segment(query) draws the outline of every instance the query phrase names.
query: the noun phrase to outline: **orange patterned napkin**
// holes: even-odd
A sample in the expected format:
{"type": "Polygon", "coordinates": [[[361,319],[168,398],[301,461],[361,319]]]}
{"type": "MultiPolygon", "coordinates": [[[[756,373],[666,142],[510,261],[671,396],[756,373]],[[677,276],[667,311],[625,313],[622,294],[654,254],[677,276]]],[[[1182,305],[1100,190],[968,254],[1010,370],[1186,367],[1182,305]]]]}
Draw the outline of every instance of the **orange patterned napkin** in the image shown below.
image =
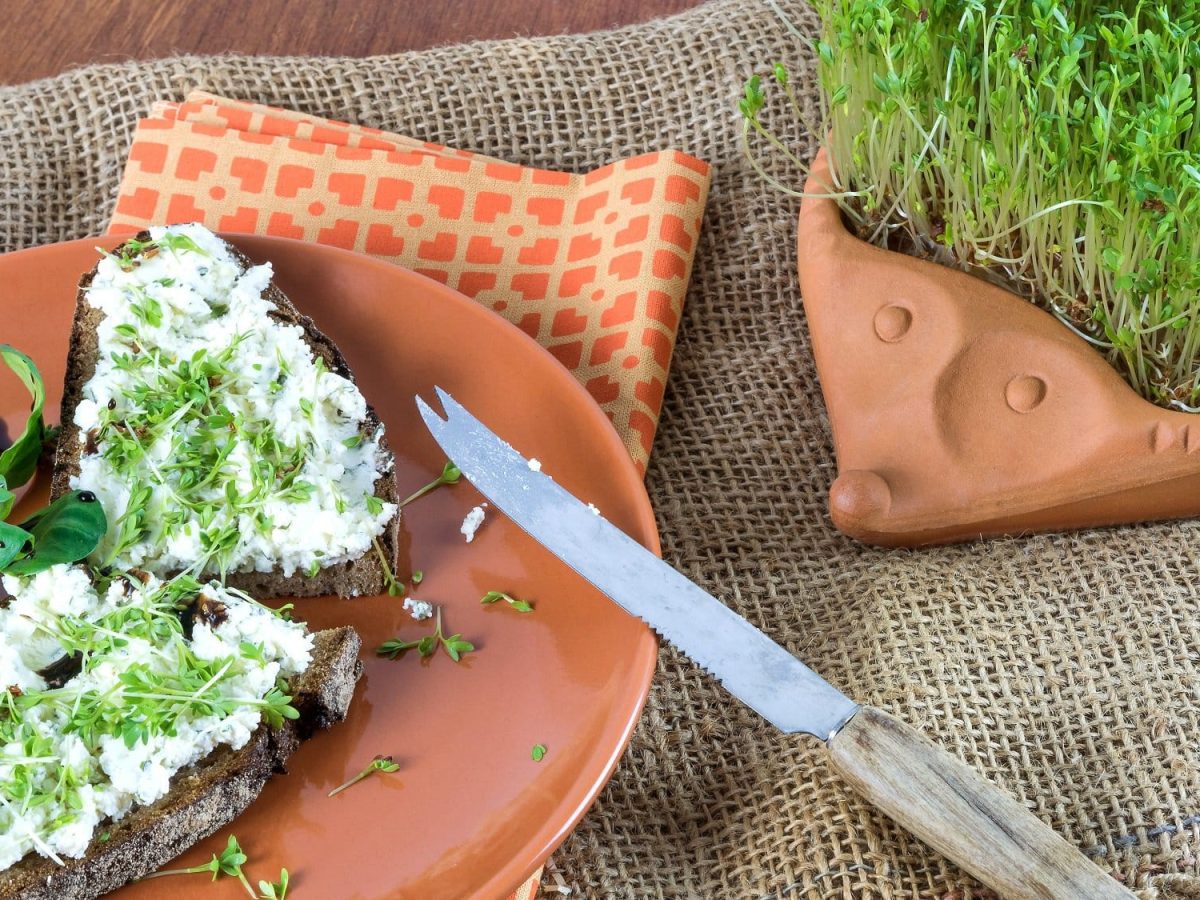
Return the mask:
{"type": "Polygon", "coordinates": [[[371,129],[194,91],[184,103],[160,102],[137,127],[109,231],[128,234],[149,225],[196,221],[219,231],[264,233],[325,243],[385,258],[442,282],[492,308],[539,341],[576,375],[610,417],[642,472],[649,458],[709,185],[708,164],[670,149],[622,160],[581,175],[535,169],[371,129]]]}

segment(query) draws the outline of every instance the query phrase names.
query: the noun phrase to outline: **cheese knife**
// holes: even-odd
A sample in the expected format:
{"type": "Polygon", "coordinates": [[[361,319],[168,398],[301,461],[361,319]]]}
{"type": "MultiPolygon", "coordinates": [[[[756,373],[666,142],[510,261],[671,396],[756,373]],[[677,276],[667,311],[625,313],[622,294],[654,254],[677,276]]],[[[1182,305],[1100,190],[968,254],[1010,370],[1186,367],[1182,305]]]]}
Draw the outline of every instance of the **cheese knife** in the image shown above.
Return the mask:
{"type": "Polygon", "coordinates": [[[445,416],[440,416],[418,396],[418,408],[434,439],[473,485],[516,524],[623,609],[641,620],[718,679],[729,692],[783,732],[808,734],[825,743],[833,768],[854,790],[910,832],[1006,898],[1105,900],[1135,897],[1008,794],[907,725],[883,711],[855,703],[747,621],[601,517],[546,475],[532,469],[528,461],[440,388],[435,388],[445,416]]]}

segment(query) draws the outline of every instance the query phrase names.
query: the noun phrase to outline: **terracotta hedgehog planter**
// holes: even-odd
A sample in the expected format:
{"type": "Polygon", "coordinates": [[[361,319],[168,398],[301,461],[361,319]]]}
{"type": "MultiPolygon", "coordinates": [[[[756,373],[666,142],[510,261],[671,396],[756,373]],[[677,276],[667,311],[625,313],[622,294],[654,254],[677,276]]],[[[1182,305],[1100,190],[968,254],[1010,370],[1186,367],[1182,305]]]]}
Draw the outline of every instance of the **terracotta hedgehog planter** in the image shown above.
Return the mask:
{"type": "MultiPolygon", "coordinates": [[[[799,277],[817,368],[830,419],[839,474],[830,489],[830,511],[835,526],[852,537],[878,545],[909,546],[1197,515],[1200,509],[1200,416],[1162,409],[1141,398],[1093,349],[1048,313],[1009,292],[964,273],[869,245],[846,231],[834,200],[805,198],[799,217],[799,277]]],[[[814,163],[808,193],[827,191],[828,167],[823,150],[814,163]]]]}

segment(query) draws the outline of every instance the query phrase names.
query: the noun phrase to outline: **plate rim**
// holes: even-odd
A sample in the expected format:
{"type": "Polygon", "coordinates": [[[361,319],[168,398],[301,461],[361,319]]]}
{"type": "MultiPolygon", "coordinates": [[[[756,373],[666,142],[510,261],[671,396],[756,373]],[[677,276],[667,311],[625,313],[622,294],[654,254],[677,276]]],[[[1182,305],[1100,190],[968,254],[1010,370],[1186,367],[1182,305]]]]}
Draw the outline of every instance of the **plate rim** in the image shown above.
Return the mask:
{"type": "MultiPolygon", "coordinates": [[[[619,483],[618,490],[627,491],[633,501],[635,520],[633,538],[661,559],[661,541],[653,508],[643,478],[611,421],[574,374],[535,339],[502,316],[446,284],[398,263],[339,247],[281,236],[242,232],[217,231],[219,235],[253,258],[269,260],[271,246],[287,246],[305,254],[335,258],[346,264],[374,269],[394,278],[397,271],[416,282],[442,302],[456,304],[463,313],[481,322],[483,328],[507,330],[528,352],[553,363],[551,370],[560,373],[564,389],[575,394],[591,423],[589,429],[617,463],[611,474],[619,483]]],[[[588,779],[582,798],[543,842],[531,841],[503,867],[487,875],[472,892],[476,898],[508,897],[538,871],[557,848],[567,839],[610,781],[642,717],[657,664],[659,644],[657,636],[648,626],[632,651],[629,667],[640,683],[638,694],[621,728],[619,739],[600,771],[588,779]]],[[[17,260],[77,249],[112,248],[136,234],[131,231],[42,244],[0,254],[0,270],[17,260]]]]}

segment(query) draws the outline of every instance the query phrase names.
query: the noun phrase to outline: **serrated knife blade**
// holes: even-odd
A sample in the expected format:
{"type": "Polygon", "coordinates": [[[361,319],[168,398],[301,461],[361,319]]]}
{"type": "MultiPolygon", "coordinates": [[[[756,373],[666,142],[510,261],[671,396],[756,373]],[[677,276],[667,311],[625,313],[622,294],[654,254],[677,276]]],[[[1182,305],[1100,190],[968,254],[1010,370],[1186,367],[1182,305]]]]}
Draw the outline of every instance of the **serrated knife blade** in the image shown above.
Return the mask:
{"type": "Polygon", "coordinates": [[[418,397],[420,412],[433,437],[473,485],[516,524],[629,613],[636,616],[720,680],[730,692],[784,732],[804,732],[826,741],[858,709],[856,704],[747,621],[594,512],[547,475],[531,469],[527,460],[440,388],[436,390],[447,417],[443,419],[418,397]]]}
{"type": "Polygon", "coordinates": [[[959,760],[884,711],[856,704],[735,612],[614,527],[546,475],[532,469],[526,459],[439,388],[435,388],[446,416],[439,416],[418,396],[419,411],[435,440],[474,486],[521,528],[632,615],[637,616],[716,677],[733,694],[782,731],[807,733],[825,741],[831,766],[854,789],[897,822],[1007,898],[1103,900],[1132,900],[1134,896],[1024,807],[959,760]]]}

